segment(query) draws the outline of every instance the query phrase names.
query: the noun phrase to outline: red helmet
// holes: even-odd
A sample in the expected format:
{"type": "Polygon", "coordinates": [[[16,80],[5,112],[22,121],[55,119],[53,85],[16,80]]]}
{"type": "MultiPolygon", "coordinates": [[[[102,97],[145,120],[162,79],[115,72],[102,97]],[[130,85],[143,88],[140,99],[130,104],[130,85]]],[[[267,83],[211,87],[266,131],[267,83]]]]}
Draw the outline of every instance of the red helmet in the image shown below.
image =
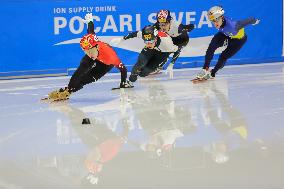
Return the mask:
{"type": "Polygon", "coordinates": [[[80,45],[83,50],[88,50],[95,46],[97,41],[98,41],[98,39],[96,35],[94,34],[88,34],[84,36],[83,36],[81,40],[80,41],[80,45]]]}
{"type": "Polygon", "coordinates": [[[157,20],[159,23],[163,23],[170,22],[170,21],[172,18],[170,14],[170,11],[168,10],[160,10],[157,14],[157,20]]]}

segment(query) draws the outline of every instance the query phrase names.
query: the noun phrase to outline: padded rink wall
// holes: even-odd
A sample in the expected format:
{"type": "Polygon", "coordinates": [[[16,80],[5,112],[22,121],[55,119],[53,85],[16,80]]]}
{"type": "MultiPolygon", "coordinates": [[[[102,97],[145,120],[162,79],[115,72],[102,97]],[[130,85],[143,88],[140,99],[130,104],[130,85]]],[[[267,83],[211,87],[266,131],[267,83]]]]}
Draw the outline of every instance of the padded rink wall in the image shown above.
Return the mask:
{"type": "MultiPolygon", "coordinates": [[[[275,0],[271,1],[263,0],[236,1],[232,0],[162,0],[142,0],[133,1],[129,0],[46,0],[1,0],[0,5],[1,24],[0,35],[0,79],[22,77],[48,76],[55,75],[70,75],[78,65],[83,54],[79,46],[79,40],[86,32],[87,26],[81,20],[87,12],[92,12],[94,16],[95,28],[97,34],[101,40],[108,42],[114,37],[119,37],[133,31],[140,30],[144,26],[154,23],[156,12],[162,9],[170,9],[175,20],[186,24],[193,23],[197,28],[190,33],[190,43],[184,49],[174,68],[189,68],[202,66],[206,49],[212,37],[217,31],[207,19],[207,10],[214,5],[222,5],[226,12],[226,16],[236,19],[243,19],[252,16],[260,19],[261,23],[256,26],[250,26],[245,29],[248,36],[248,41],[238,54],[228,61],[228,64],[254,64],[268,62],[283,61],[283,0],[275,0]]],[[[117,45],[115,49],[130,71],[137,58],[138,54],[144,45],[140,39],[132,39],[117,45]]],[[[212,66],[216,61],[218,56],[215,56],[212,66]]],[[[220,49],[216,54],[221,53],[220,49]]],[[[113,72],[118,71],[113,68],[113,72]]]]}

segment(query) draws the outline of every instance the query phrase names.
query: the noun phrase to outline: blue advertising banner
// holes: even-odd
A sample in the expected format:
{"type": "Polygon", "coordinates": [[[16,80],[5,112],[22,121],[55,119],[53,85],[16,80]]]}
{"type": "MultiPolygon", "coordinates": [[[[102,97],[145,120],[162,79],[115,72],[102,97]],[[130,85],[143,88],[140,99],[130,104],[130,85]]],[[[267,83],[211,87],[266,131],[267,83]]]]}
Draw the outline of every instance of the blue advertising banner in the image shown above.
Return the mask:
{"type": "MultiPolygon", "coordinates": [[[[0,34],[0,76],[30,75],[35,74],[67,73],[68,69],[77,67],[84,54],[79,45],[80,38],[86,33],[87,25],[82,20],[86,13],[93,13],[96,33],[101,40],[108,42],[115,37],[121,37],[133,31],[140,30],[145,26],[154,23],[156,14],[161,9],[171,10],[173,18],[184,24],[194,23],[196,27],[190,34],[190,42],[184,49],[174,68],[202,66],[206,49],[212,37],[217,31],[208,20],[207,11],[211,6],[222,5],[228,17],[238,20],[253,17],[261,20],[259,25],[246,27],[246,32],[248,36],[248,41],[238,54],[230,59],[229,64],[257,63],[268,61],[278,61],[282,59],[282,30],[283,26],[282,15],[282,0],[275,0],[266,5],[268,1],[262,0],[239,1],[227,0],[212,0],[208,1],[192,0],[181,0],[177,1],[171,0],[156,1],[146,0],[141,1],[119,0],[79,0],[75,1],[37,0],[19,0],[9,1],[3,0],[0,4],[1,25],[0,34]]],[[[129,70],[135,64],[138,54],[143,47],[143,42],[139,39],[130,39],[114,47],[122,61],[128,66],[129,70]]],[[[217,49],[216,54],[222,51],[217,49]]]]}

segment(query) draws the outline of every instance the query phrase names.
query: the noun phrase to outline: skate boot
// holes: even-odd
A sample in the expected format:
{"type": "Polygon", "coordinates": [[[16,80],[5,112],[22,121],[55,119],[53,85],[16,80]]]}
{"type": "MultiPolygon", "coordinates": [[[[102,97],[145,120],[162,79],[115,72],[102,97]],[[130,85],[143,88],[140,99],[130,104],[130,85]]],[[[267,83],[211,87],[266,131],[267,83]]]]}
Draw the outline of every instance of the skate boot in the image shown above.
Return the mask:
{"type": "Polygon", "coordinates": [[[131,74],[129,77],[129,81],[131,82],[135,82],[137,80],[138,74],[131,74]]]}
{"type": "Polygon", "coordinates": [[[149,74],[149,75],[153,75],[161,73],[161,72],[163,68],[164,67],[159,67],[154,70],[154,71],[149,74]]]}
{"type": "Polygon", "coordinates": [[[119,87],[112,88],[112,90],[115,90],[123,88],[133,88],[134,87],[131,82],[132,81],[126,80],[125,82],[121,82],[119,87]]]}
{"type": "Polygon", "coordinates": [[[50,100],[57,101],[68,100],[70,96],[70,92],[69,92],[67,87],[65,88],[60,88],[59,90],[53,91],[52,92],[48,94],[48,98],[46,98],[50,100]]]}
{"type": "Polygon", "coordinates": [[[132,83],[128,80],[127,80],[124,82],[120,83],[120,88],[133,88],[134,87],[132,83]]]}
{"type": "Polygon", "coordinates": [[[201,72],[198,73],[195,78],[191,80],[193,83],[198,83],[203,82],[211,78],[213,78],[215,77],[212,77],[211,72],[210,73],[209,69],[202,69],[201,72]]]}
{"type": "Polygon", "coordinates": [[[206,80],[211,78],[211,74],[209,70],[207,69],[202,69],[201,72],[198,73],[196,77],[198,79],[202,80],[206,80]]]}

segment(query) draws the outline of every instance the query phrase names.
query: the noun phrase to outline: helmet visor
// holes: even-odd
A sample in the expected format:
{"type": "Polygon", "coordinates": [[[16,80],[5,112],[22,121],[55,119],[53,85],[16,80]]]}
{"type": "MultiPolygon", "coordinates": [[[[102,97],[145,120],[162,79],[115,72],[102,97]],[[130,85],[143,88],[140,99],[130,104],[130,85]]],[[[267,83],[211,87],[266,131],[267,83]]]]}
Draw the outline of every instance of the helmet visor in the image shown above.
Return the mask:
{"type": "Polygon", "coordinates": [[[152,40],[144,40],[144,43],[147,44],[151,44],[155,43],[156,40],[154,39],[152,40]]]}
{"type": "Polygon", "coordinates": [[[161,23],[167,23],[168,22],[166,18],[158,18],[158,22],[161,23]]]}
{"type": "Polygon", "coordinates": [[[215,23],[220,21],[222,18],[222,16],[221,16],[217,18],[210,19],[211,21],[211,22],[215,23]]]}

